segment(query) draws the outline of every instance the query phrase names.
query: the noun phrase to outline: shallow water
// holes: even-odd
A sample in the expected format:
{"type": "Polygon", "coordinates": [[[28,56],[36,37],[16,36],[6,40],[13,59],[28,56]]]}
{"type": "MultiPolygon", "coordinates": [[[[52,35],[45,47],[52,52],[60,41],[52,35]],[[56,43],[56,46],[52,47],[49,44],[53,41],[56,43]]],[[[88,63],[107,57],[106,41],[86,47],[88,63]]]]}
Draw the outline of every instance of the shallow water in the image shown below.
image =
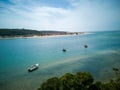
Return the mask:
{"type": "Polygon", "coordinates": [[[85,71],[90,72],[94,76],[95,80],[107,80],[114,77],[115,76],[113,71],[112,70],[113,67],[117,67],[120,68],[120,32],[118,31],[113,31],[109,32],[94,32],[91,34],[72,36],[55,37],[35,38],[30,38],[26,39],[22,38],[14,39],[1,39],[0,42],[0,90],[36,90],[42,82],[43,82],[48,78],[55,76],[60,76],[67,72],[75,73],[79,71],[85,71]],[[40,64],[40,68],[32,73],[28,73],[27,70],[28,67],[35,63],[39,63],[40,64]],[[62,52],[63,47],[64,48],[68,51],[66,52],[62,52]],[[87,43],[88,47],[89,48],[84,48],[85,43],[86,45],[87,43]]]}

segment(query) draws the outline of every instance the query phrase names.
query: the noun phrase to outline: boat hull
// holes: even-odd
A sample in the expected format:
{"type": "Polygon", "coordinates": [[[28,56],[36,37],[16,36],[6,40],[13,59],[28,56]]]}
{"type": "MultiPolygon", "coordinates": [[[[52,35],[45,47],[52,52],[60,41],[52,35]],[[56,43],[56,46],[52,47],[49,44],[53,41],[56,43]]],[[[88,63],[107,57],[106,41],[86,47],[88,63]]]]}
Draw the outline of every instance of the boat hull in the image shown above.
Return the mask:
{"type": "Polygon", "coordinates": [[[29,68],[28,67],[28,72],[31,72],[37,70],[39,68],[38,65],[39,64],[36,64],[34,65],[29,68]]]}

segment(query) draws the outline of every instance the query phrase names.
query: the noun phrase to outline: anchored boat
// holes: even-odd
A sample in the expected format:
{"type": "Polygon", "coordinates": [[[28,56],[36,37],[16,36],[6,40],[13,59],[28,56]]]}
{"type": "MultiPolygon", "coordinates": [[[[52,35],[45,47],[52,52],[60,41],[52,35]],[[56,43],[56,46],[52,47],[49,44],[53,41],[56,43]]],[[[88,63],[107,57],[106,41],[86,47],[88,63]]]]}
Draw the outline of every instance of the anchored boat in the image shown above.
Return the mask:
{"type": "Polygon", "coordinates": [[[68,50],[64,49],[61,51],[65,52],[68,50]]]}
{"type": "Polygon", "coordinates": [[[86,45],[83,46],[86,48],[88,48],[88,46],[86,45]]]}
{"type": "Polygon", "coordinates": [[[39,63],[35,64],[28,68],[28,72],[31,72],[39,68],[39,64],[37,64],[39,63]]]}

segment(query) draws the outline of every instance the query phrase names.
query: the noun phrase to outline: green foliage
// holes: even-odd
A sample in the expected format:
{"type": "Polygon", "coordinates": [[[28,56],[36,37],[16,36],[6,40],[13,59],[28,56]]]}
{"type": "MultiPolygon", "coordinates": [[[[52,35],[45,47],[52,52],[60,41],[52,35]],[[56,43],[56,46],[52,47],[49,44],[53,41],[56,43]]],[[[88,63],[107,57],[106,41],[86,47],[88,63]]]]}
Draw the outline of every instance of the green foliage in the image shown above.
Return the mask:
{"type": "Polygon", "coordinates": [[[23,29],[0,29],[0,36],[3,37],[15,37],[24,36],[24,37],[37,35],[38,36],[51,35],[66,35],[67,33],[68,32],[58,31],[39,31],[35,30],[23,29]]]}
{"type": "Polygon", "coordinates": [[[84,90],[88,88],[93,82],[94,81],[92,75],[90,73],[86,72],[78,72],[75,76],[76,81],[75,79],[77,86],[78,86],[83,88],[84,90]]]}
{"type": "Polygon", "coordinates": [[[40,86],[42,87],[37,90],[59,90],[59,84],[60,86],[59,79],[56,77],[55,77],[48,79],[48,80],[40,86]]]}
{"type": "Polygon", "coordinates": [[[85,73],[79,72],[78,73],[74,75],[70,73],[67,73],[61,77],[59,79],[54,77],[55,78],[51,78],[49,79],[40,86],[42,87],[37,90],[86,90],[91,86],[93,82],[93,78],[91,74],[86,72],[85,73]]]}
{"type": "Polygon", "coordinates": [[[71,73],[67,73],[60,78],[61,87],[60,85],[60,90],[68,90],[74,88],[75,82],[74,75],[70,74],[71,73]]]}
{"type": "Polygon", "coordinates": [[[66,74],[59,78],[55,77],[49,79],[45,82],[42,84],[40,88],[37,89],[39,90],[120,90],[120,74],[118,77],[118,74],[115,80],[110,80],[109,82],[103,83],[99,81],[94,82],[94,80],[91,74],[87,72],[79,72],[74,75],[70,73],[66,73],[66,74]]]}

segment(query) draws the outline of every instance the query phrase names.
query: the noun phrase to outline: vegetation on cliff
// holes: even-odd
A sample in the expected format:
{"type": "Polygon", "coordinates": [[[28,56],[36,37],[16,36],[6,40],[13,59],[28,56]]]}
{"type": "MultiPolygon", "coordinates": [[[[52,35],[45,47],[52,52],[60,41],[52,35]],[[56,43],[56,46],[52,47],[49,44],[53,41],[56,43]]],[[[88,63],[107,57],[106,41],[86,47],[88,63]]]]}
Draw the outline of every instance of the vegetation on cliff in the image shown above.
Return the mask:
{"type": "Polygon", "coordinates": [[[93,76],[90,73],[86,72],[77,72],[75,75],[70,73],[66,73],[66,74],[59,78],[57,77],[53,77],[49,79],[40,86],[41,87],[37,89],[40,90],[120,90],[120,76],[119,69],[117,69],[113,68],[113,71],[114,69],[116,75],[116,79],[108,81],[109,82],[104,82],[98,81],[94,82],[93,76]]]}

